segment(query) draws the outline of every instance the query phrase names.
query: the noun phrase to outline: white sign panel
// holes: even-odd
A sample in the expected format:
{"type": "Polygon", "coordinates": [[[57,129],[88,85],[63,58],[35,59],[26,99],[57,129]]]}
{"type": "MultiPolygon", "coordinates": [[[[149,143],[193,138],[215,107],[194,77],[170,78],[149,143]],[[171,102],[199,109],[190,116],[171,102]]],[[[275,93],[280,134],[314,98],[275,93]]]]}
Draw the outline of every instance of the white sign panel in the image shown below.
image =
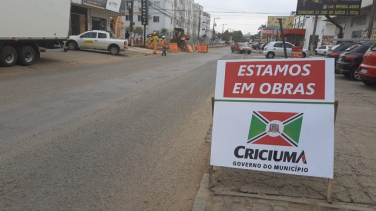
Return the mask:
{"type": "Polygon", "coordinates": [[[219,61],[218,65],[211,156],[211,165],[272,172],[329,178],[333,178],[334,158],[334,73],[333,60],[299,60],[293,59],[291,60],[265,60],[219,61]]]}
{"type": "Polygon", "coordinates": [[[121,0],[108,0],[106,5],[106,9],[111,11],[118,12],[120,11],[121,0]]]}

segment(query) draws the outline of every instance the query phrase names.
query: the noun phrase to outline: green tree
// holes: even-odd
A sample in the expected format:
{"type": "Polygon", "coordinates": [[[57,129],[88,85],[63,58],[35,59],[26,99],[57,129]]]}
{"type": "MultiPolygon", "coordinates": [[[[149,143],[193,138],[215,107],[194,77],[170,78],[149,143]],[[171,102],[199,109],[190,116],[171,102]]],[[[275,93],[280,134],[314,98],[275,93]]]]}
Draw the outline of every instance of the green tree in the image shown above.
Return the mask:
{"type": "Polygon", "coordinates": [[[232,37],[235,42],[242,41],[244,41],[244,38],[242,33],[240,29],[239,31],[235,31],[233,32],[233,36],[232,37]]]}
{"type": "Polygon", "coordinates": [[[166,36],[168,32],[168,29],[164,28],[161,29],[161,34],[164,36],[166,36]]]}
{"type": "Polygon", "coordinates": [[[132,31],[135,33],[140,34],[138,33],[143,33],[143,31],[142,27],[137,27],[132,31]]]}
{"type": "Polygon", "coordinates": [[[231,36],[233,35],[227,30],[222,34],[222,40],[229,41],[231,36]]]}

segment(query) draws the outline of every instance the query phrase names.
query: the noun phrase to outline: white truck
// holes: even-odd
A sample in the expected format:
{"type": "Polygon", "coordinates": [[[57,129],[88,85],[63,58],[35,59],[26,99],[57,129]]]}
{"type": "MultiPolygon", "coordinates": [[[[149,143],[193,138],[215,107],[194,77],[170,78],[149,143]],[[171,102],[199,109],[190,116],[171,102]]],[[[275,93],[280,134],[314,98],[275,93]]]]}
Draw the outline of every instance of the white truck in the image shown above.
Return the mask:
{"type": "Polygon", "coordinates": [[[128,41],[123,39],[115,39],[111,33],[104,31],[98,30],[94,30],[92,31],[88,31],[76,36],[69,36],[69,40],[65,43],[69,50],[88,49],[100,50],[109,51],[112,55],[116,55],[117,54],[121,51],[126,51],[124,50],[128,48],[128,41]]]}
{"type": "Polygon", "coordinates": [[[57,0],[53,1],[49,0],[0,0],[0,66],[4,66],[6,67],[13,66],[16,62],[22,65],[27,66],[33,64],[35,60],[40,58],[40,52],[39,48],[48,48],[56,43],[61,43],[67,40],[69,29],[70,14],[71,0],[57,0]]]}

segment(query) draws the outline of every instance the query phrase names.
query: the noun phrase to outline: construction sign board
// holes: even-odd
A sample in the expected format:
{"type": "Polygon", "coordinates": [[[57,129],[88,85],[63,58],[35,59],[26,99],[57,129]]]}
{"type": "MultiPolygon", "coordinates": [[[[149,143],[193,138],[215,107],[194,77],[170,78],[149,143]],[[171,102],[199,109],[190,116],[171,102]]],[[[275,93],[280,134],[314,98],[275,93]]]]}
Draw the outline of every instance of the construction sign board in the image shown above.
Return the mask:
{"type": "Polygon", "coordinates": [[[198,44],[198,52],[205,53],[209,52],[208,51],[208,45],[206,44],[198,44]]]}
{"type": "Polygon", "coordinates": [[[175,52],[179,51],[177,43],[169,43],[169,47],[170,51],[174,51],[175,52]]]}
{"type": "Polygon", "coordinates": [[[291,57],[294,58],[303,58],[303,48],[301,47],[292,47],[291,57]]]}
{"type": "Polygon", "coordinates": [[[334,61],[330,59],[285,59],[283,60],[242,60],[218,61],[215,96],[215,101],[211,155],[211,165],[227,167],[316,177],[333,178],[334,156],[334,61]]]}

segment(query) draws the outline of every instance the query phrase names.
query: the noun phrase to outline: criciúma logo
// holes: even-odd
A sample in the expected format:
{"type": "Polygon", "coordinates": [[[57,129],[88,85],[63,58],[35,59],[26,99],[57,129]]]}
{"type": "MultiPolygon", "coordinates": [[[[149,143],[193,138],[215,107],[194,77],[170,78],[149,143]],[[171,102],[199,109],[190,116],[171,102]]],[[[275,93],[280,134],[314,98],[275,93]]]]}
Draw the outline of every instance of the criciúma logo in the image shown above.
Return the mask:
{"type": "Polygon", "coordinates": [[[279,146],[298,147],[300,136],[303,119],[303,113],[272,112],[254,111],[252,117],[248,137],[248,143],[252,144],[271,145],[279,146]]]}

